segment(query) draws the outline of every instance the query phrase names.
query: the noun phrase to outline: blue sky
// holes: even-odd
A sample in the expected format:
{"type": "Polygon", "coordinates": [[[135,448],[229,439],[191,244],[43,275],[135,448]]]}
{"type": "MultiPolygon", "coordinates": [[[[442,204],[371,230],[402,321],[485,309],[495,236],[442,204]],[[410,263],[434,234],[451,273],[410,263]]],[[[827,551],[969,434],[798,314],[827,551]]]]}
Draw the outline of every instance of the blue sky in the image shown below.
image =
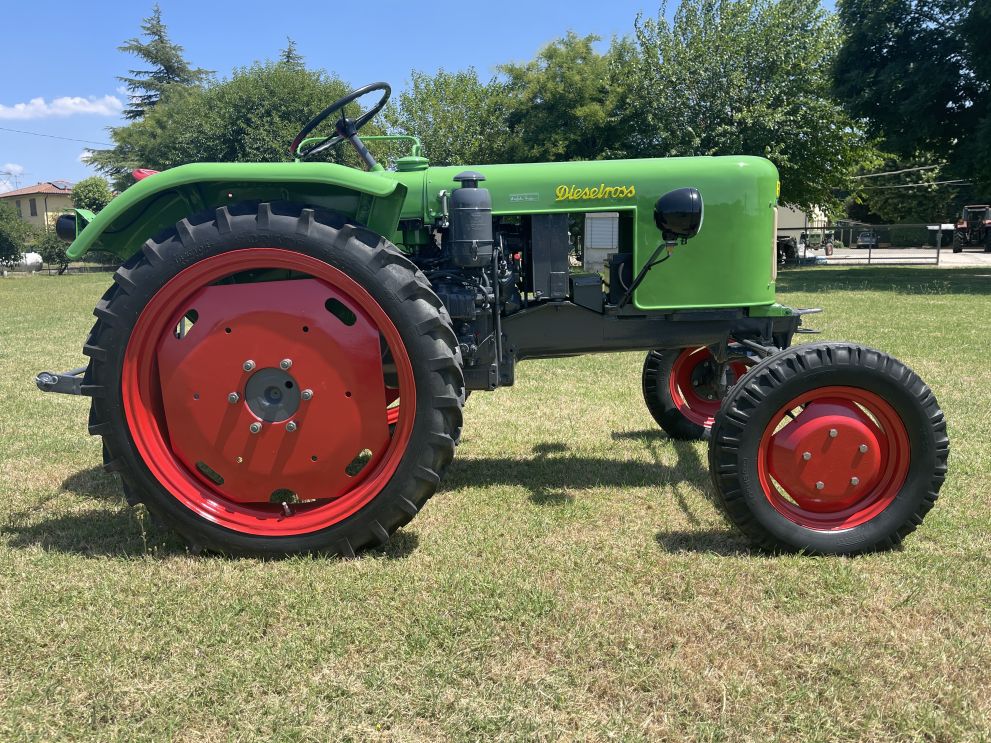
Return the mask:
{"type": "MultiPolygon", "coordinates": [[[[189,62],[226,76],[236,67],[276,56],[291,35],[309,65],[333,71],[355,86],[382,79],[402,89],[411,70],[457,69],[473,65],[485,75],[502,62],[529,60],[542,46],[569,31],[606,37],[631,33],[636,14],[656,15],[659,1],[627,0],[551,2],[546,0],[502,0],[497,3],[423,1],[300,5],[256,0],[225,3],[159,0],[172,39],[184,46],[189,62]]],[[[56,6],[20,2],[4,8],[6,70],[0,77],[0,191],[11,189],[15,181],[21,186],[59,178],[75,181],[94,173],[79,158],[88,144],[6,131],[12,129],[102,143],[108,142],[107,127],[121,124],[120,110],[126,99],[116,78],[138,61],[116,50],[123,41],[138,34],[141,19],[149,13],[153,0],[109,0],[87,4],[85,11],[56,10],[56,6]]]]}

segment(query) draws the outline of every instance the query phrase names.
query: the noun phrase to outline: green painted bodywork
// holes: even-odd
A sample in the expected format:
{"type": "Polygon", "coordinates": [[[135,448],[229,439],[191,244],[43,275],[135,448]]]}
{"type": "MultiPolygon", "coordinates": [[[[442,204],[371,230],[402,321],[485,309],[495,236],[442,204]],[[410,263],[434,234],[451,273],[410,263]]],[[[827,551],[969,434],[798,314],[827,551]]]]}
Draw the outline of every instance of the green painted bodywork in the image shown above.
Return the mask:
{"type": "Polygon", "coordinates": [[[403,207],[403,219],[420,218],[430,222],[441,211],[440,190],[458,187],[453,177],[466,169],[476,170],[487,177],[482,185],[491,191],[494,215],[576,212],[622,212],[631,216],[633,228],[632,243],[636,273],[648,259],[661,240],[653,218],[654,201],[669,190],[689,186],[699,188],[705,208],[701,232],[686,245],[677,247],[668,261],[651,271],[634,295],[634,305],[641,309],[664,309],[769,305],[774,302],[775,220],[778,174],[771,162],[757,157],[698,157],[678,158],[428,168],[420,172],[384,174],[405,182],[410,195],[403,207]],[[609,190],[633,187],[634,195],[619,196],[609,190]]]}
{"type": "Polygon", "coordinates": [[[652,217],[654,201],[669,190],[689,186],[700,189],[704,205],[704,221],[699,234],[685,245],[674,248],[671,258],[651,271],[634,295],[634,306],[646,310],[735,307],[752,308],[752,315],[775,316],[786,310],[774,304],[775,226],[778,174],[772,163],[759,157],[709,157],[445,167],[428,167],[424,158],[415,156],[399,160],[396,171],[365,172],[334,164],[314,163],[233,164],[197,164],[183,166],[146,178],[122,193],[81,231],[67,253],[75,260],[91,249],[108,250],[123,258],[132,255],[148,237],[197,212],[245,200],[287,200],[340,212],[408,249],[427,241],[428,231],[409,225],[429,225],[442,215],[441,193],[459,187],[452,177],[465,170],[477,170],[487,178],[481,185],[490,190],[495,216],[570,212],[619,212],[622,216],[621,240],[628,241],[637,271],[661,241],[652,217]]]}
{"type": "Polygon", "coordinates": [[[91,249],[108,251],[124,259],[136,253],[145,240],[182,219],[202,211],[241,201],[266,200],[292,201],[343,213],[381,234],[391,234],[395,229],[406,193],[405,186],[382,173],[370,173],[334,164],[300,163],[254,163],[189,164],[158,173],[139,181],[119,195],[81,230],[67,251],[70,259],[77,260],[91,249]]]}

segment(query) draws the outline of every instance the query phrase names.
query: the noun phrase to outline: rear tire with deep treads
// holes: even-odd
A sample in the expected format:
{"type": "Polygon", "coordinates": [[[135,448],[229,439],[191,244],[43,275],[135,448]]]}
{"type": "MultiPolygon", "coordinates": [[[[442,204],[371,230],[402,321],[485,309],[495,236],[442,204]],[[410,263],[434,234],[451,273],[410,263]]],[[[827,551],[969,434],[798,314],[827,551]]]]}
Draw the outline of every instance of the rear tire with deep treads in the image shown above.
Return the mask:
{"type": "Polygon", "coordinates": [[[384,238],[335,214],[288,203],[235,204],[182,220],[173,228],[149,241],[115,273],[113,284],[93,311],[98,319],[83,349],[90,358],[82,392],[92,397],[89,431],[103,437],[105,469],[120,474],[129,503],[143,503],[153,515],[180,534],[195,548],[242,555],[276,556],[304,552],[335,553],[349,558],[363,548],[383,545],[394,531],[409,521],[434,493],[452,457],[462,423],[463,377],[450,317],[425,278],[410,261],[384,238]],[[317,261],[354,283],[380,310],[408,357],[411,399],[415,395],[415,413],[409,419],[406,446],[394,453],[391,475],[382,479],[384,485],[352,512],[298,534],[221,525],[181,501],[151,471],[129,421],[124,396],[128,372],[124,369],[133,332],[145,309],[180,274],[206,262],[234,261],[250,252],[274,248],[315,265],[317,261]]]}
{"type": "Polygon", "coordinates": [[[918,527],[935,502],[946,475],[949,444],[944,416],[930,388],[905,364],[880,351],[848,343],[803,344],[766,358],[749,370],[727,394],[712,428],[708,460],[715,490],[729,519],[759,547],[772,551],[803,551],[815,554],[854,554],[893,548],[918,527]]]}

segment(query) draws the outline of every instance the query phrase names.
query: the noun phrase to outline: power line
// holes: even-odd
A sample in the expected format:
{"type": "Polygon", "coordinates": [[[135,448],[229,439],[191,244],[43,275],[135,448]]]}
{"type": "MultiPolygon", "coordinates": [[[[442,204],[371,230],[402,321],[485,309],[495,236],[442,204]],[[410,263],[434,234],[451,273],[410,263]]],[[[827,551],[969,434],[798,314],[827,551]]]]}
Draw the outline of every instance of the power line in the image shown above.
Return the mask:
{"type": "Polygon", "coordinates": [[[870,178],[883,176],[900,174],[910,172],[935,169],[941,167],[938,165],[931,165],[929,166],[921,166],[899,170],[854,176],[852,177],[856,179],[870,178]]]}
{"type": "Polygon", "coordinates": [[[947,180],[932,182],[922,182],[906,184],[879,186],[867,186],[863,188],[873,190],[907,188],[913,187],[951,184],[956,185],[972,185],[972,182],[964,179],[947,180]]]}
{"type": "Polygon", "coordinates": [[[43,137],[62,140],[112,147],[115,145],[104,142],[100,142],[89,140],[47,134],[29,131],[15,129],[4,127],[0,127],[0,131],[4,131],[35,136],[43,137]]]}

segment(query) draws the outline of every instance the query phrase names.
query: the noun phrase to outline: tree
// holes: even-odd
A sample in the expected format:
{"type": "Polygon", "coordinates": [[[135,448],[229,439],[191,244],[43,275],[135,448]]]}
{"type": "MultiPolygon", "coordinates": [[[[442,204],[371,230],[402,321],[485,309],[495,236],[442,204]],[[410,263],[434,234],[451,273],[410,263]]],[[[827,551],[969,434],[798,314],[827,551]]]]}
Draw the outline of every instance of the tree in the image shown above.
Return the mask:
{"type": "MultiPolygon", "coordinates": [[[[235,70],[230,79],[192,88],[172,88],[163,95],[162,101],[142,119],[110,131],[116,146],[112,149],[91,151],[90,163],[112,179],[119,191],[131,183],[130,171],[140,166],[161,170],[192,162],[282,162],[292,160],[288,147],[304,124],[329,104],[349,92],[348,86],[337,77],[322,72],[294,68],[278,62],[269,62],[235,70]]],[[[350,164],[359,164],[350,147],[342,146],[328,152],[327,159],[350,164]]],[[[362,133],[375,133],[382,128],[372,121],[362,133]]],[[[323,131],[332,132],[333,122],[327,122],[323,131]]],[[[351,106],[348,115],[357,116],[357,106],[351,106]]]]}
{"type": "Polygon", "coordinates": [[[305,58],[298,52],[296,43],[292,38],[287,36],[287,45],[280,53],[278,61],[282,64],[286,65],[294,69],[305,69],[305,58]]]}
{"type": "Polygon", "coordinates": [[[618,154],[622,145],[623,123],[617,114],[618,108],[628,95],[625,72],[632,47],[627,41],[615,40],[604,55],[594,50],[599,37],[592,35],[581,37],[569,32],[567,36],[546,46],[529,63],[501,65],[499,69],[506,78],[502,91],[506,113],[509,159],[514,162],[603,159],[618,154]]]}
{"type": "Polygon", "coordinates": [[[113,197],[106,180],[99,176],[93,176],[80,181],[73,186],[72,193],[73,206],[78,209],[85,209],[97,213],[107,205],[113,197]]]}
{"type": "Polygon", "coordinates": [[[393,132],[420,137],[426,153],[434,165],[465,164],[482,164],[502,161],[504,157],[506,133],[499,95],[501,86],[495,79],[481,83],[474,68],[451,73],[441,69],[432,75],[418,71],[412,71],[408,89],[400,94],[396,103],[388,105],[386,120],[393,132]]]}
{"type": "Polygon", "coordinates": [[[986,50],[991,26],[991,8],[988,3],[971,0],[840,0],[838,7],[844,40],[837,56],[834,78],[835,92],[851,114],[865,121],[870,134],[883,138],[886,149],[906,159],[918,158],[920,152],[933,152],[937,158],[947,160],[951,173],[973,177],[980,184],[991,190],[991,60],[986,50]]]}
{"type": "Polygon", "coordinates": [[[0,202],[0,267],[9,268],[17,264],[21,257],[24,245],[33,236],[34,231],[29,224],[20,218],[14,208],[8,204],[0,202]]]}
{"type": "Polygon", "coordinates": [[[499,66],[501,77],[482,82],[473,67],[459,72],[413,73],[408,91],[401,93],[397,105],[391,107],[387,119],[393,131],[419,136],[433,164],[481,164],[497,162],[529,162],[553,160],[599,159],[615,154],[620,125],[614,113],[624,95],[621,59],[630,49],[629,43],[615,40],[603,55],[595,50],[596,36],[580,37],[572,33],[544,47],[531,62],[499,66]]]}
{"type": "Polygon", "coordinates": [[[42,235],[34,245],[34,250],[40,254],[44,262],[56,266],[58,275],[63,275],[68,268],[71,262],[66,253],[67,243],[59,238],[53,231],[48,231],[42,235]]]}
{"type": "Polygon", "coordinates": [[[973,195],[970,187],[943,183],[947,178],[947,163],[939,161],[933,153],[921,153],[918,159],[906,160],[890,157],[871,170],[887,172],[909,169],[910,172],[857,180],[858,191],[848,209],[848,215],[855,219],[877,223],[898,223],[929,224],[950,221],[952,216],[958,213],[965,200],[973,195]],[[922,170],[910,170],[916,167],[936,164],[934,168],[922,170]]]}
{"type": "Polygon", "coordinates": [[[719,155],[744,154],[763,156],[773,161],[781,173],[781,201],[806,209],[816,206],[838,209],[837,190],[847,186],[849,173],[871,152],[866,139],[831,94],[831,76],[836,29],[834,20],[812,0],[682,0],[669,24],[662,7],[656,20],[639,18],[635,25],[636,51],[629,69],[629,104],[620,113],[625,123],[625,150],[629,156],[719,155]]]}
{"type": "Polygon", "coordinates": [[[135,37],[124,43],[118,50],[133,54],[146,62],[152,69],[142,70],[130,70],[130,75],[117,78],[126,86],[130,94],[130,107],[124,111],[125,118],[132,120],[143,118],[160,101],[162,96],[170,86],[194,86],[202,84],[209,77],[210,71],[191,67],[182,55],[183,47],[171,41],[161,15],[160,7],[156,2],[150,16],[144,19],[141,26],[145,40],[135,37]]]}

